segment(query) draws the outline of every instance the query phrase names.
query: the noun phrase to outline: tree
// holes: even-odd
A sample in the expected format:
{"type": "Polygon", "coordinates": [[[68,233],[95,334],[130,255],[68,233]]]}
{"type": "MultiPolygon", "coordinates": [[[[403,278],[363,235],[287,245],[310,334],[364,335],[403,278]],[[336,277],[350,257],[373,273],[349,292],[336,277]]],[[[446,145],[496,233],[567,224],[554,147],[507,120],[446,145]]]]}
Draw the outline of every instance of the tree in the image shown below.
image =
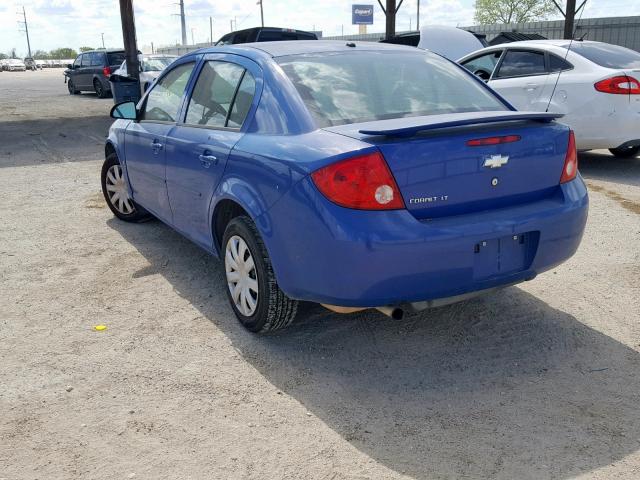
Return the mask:
{"type": "Polygon", "coordinates": [[[45,59],[49,58],[49,53],[45,52],[47,51],[39,50],[37,50],[33,52],[32,57],[35,59],[45,59]]]}
{"type": "Polygon", "coordinates": [[[85,46],[79,48],[80,52],[83,52],[95,50],[93,47],[89,47],[85,46]]]}
{"type": "Polygon", "coordinates": [[[74,58],[78,55],[76,51],[70,48],[58,48],[60,49],[51,50],[49,56],[53,59],[69,59],[74,58]]]}
{"type": "Polygon", "coordinates": [[[2,53],[0,53],[0,60],[3,60],[8,58],[8,56],[6,54],[2,53]]]}
{"type": "Polygon", "coordinates": [[[475,20],[478,24],[511,23],[524,23],[544,19],[556,9],[553,0],[476,0],[475,9],[475,20]]]}

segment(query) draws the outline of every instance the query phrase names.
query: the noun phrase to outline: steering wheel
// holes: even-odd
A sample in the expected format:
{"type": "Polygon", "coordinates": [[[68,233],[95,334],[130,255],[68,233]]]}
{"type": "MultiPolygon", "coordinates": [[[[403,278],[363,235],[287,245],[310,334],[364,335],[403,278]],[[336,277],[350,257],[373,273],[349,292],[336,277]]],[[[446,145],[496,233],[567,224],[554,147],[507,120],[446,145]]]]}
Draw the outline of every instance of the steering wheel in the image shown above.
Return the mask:
{"type": "Polygon", "coordinates": [[[490,72],[485,71],[487,70],[482,69],[478,69],[474,71],[473,74],[477,76],[485,82],[489,80],[491,76],[490,72]]]}

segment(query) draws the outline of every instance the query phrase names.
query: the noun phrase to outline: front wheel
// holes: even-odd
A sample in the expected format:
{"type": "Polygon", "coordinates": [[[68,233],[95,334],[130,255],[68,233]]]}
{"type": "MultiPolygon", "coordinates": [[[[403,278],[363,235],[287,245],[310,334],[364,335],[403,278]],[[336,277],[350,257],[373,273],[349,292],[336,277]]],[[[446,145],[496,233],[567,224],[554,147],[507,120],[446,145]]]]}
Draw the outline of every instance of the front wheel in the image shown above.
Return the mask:
{"type": "Polygon", "coordinates": [[[69,94],[74,95],[76,95],[80,93],[80,91],[76,89],[74,84],[72,80],[70,79],[68,79],[67,83],[69,94]]]}
{"type": "Polygon", "coordinates": [[[125,178],[124,179],[123,171],[116,154],[113,153],[108,156],[103,164],[101,172],[101,181],[103,194],[108,206],[115,216],[119,219],[130,222],[138,222],[146,219],[150,217],[149,213],[143,208],[134,202],[129,195],[125,178]]]}
{"type": "Polygon", "coordinates": [[[222,241],[228,297],[235,315],[243,326],[252,332],[264,333],[284,328],[292,323],[297,311],[298,301],[288,298],[277,284],[268,253],[255,225],[248,216],[235,217],[227,226],[222,241]]]}
{"type": "Polygon", "coordinates": [[[633,146],[618,148],[613,148],[608,150],[616,157],[621,158],[628,158],[635,157],[640,151],[640,145],[635,145],[637,146],[633,146]]]}

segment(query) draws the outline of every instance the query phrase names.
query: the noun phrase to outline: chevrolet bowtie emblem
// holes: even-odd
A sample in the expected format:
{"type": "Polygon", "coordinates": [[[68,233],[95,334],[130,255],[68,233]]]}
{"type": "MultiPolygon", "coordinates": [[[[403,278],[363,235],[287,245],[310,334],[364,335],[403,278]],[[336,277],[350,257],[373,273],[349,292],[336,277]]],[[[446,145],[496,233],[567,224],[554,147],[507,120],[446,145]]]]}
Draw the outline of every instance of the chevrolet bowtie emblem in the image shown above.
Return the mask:
{"type": "Polygon", "coordinates": [[[492,155],[485,158],[483,166],[489,168],[499,168],[508,163],[509,157],[501,155],[492,155]]]}

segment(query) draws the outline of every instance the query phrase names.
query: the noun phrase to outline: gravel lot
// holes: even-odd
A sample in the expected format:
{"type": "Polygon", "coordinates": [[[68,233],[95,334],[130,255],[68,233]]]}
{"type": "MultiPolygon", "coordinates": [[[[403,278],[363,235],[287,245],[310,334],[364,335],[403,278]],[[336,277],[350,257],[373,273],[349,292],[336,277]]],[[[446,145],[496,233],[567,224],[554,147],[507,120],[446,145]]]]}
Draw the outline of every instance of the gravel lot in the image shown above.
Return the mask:
{"type": "Polygon", "coordinates": [[[572,260],[526,284],[490,296],[393,321],[375,312],[339,316],[307,304],[294,327],[262,338],[245,332],[235,320],[224,293],[223,272],[218,262],[158,221],[133,225],[114,220],[99,191],[99,173],[112,100],[68,95],[59,69],[34,72],[0,73],[0,479],[327,479],[427,479],[490,478],[513,479],[638,479],[640,473],[640,159],[618,160],[601,151],[581,155],[581,170],[591,190],[590,216],[582,246],[572,260]],[[107,331],[94,331],[96,324],[107,324],[107,331]]]}

